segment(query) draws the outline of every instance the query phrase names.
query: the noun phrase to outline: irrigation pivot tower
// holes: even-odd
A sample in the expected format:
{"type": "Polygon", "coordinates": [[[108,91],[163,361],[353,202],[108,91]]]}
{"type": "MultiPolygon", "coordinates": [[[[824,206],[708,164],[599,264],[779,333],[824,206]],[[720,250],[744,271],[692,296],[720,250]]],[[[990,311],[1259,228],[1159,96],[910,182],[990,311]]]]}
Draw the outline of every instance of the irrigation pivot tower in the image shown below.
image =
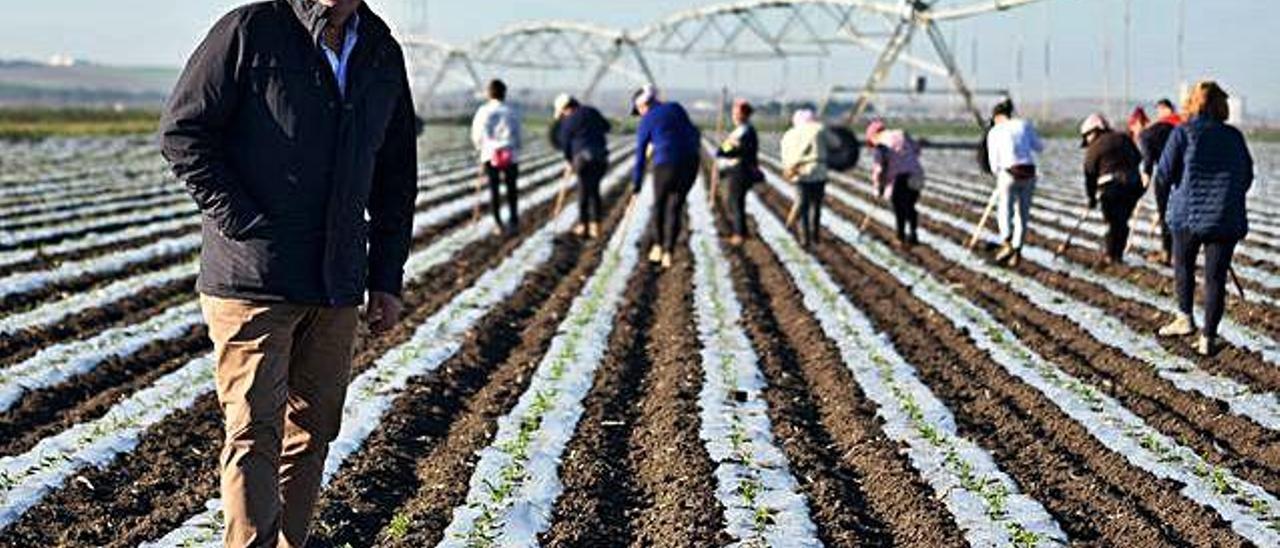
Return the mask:
{"type": "MultiPolygon", "coordinates": [[[[853,47],[876,55],[873,68],[860,89],[853,119],[863,114],[876,94],[889,91],[883,85],[894,65],[903,64],[918,72],[946,78],[980,126],[985,120],[973,101],[975,92],[965,79],[938,23],[966,19],[1030,4],[1042,0],[979,0],[957,5],[942,5],[938,0],[739,0],[679,11],[652,24],[631,30],[616,30],[589,23],[562,21],[528,22],[508,27],[478,40],[456,53],[455,60],[473,74],[470,64],[504,68],[583,71],[588,75],[580,96],[589,98],[608,74],[619,74],[636,83],[656,83],[649,59],[656,56],[673,56],[686,61],[738,63],[742,61],[776,59],[784,62],[793,57],[830,57],[835,47],[853,47]],[[932,59],[907,51],[916,34],[925,34],[933,52],[932,59]]],[[[420,95],[431,98],[440,80],[437,76],[420,95]]]]}

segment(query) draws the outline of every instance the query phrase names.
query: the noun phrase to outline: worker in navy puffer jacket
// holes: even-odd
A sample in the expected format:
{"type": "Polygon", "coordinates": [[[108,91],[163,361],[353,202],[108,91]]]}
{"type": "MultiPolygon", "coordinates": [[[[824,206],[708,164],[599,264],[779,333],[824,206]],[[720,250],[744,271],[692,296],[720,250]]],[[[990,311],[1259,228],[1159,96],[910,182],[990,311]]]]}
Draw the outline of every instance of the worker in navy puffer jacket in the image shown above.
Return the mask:
{"type": "Polygon", "coordinates": [[[1161,336],[1181,336],[1193,334],[1196,328],[1192,316],[1194,300],[1195,268],[1200,248],[1205,249],[1205,314],[1203,330],[1196,343],[1196,350],[1203,355],[1212,355],[1217,349],[1217,329],[1225,308],[1225,289],[1234,247],[1248,232],[1246,195],[1253,182],[1253,162],[1242,133],[1224,122],[1228,116],[1227,95],[1215,82],[1199,82],[1187,100],[1186,112],[1190,120],[1173,130],[1163,152],[1155,177],[1171,186],[1168,210],[1168,224],[1173,234],[1174,266],[1180,313],[1174,321],[1160,330],[1161,336]]]}

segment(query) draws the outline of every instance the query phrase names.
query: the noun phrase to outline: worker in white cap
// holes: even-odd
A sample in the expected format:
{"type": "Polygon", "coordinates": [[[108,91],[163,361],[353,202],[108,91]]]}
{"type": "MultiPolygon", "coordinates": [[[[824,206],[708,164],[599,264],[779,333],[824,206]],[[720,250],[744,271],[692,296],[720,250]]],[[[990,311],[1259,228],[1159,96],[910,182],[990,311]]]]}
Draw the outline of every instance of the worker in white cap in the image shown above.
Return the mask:
{"type": "Polygon", "coordinates": [[[578,183],[579,211],[579,222],[573,229],[574,235],[598,238],[601,234],[602,209],[600,191],[600,183],[608,168],[607,133],[611,131],[611,124],[595,107],[581,104],[575,97],[562,92],[554,99],[554,111],[558,124],[558,138],[569,170],[576,175],[578,183]]]}
{"type": "Polygon", "coordinates": [[[1144,189],[1140,175],[1142,156],[1133,140],[1123,132],[1113,130],[1109,122],[1100,114],[1095,113],[1087,117],[1080,126],[1081,147],[1086,148],[1083,169],[1085,180],[1085,189],[1090,210],[1101,205],[1103,216],[1108,225],[1103,255],[1099,260],[1103,264],[1121,263],[1129,235],[1129,221],[1144,189]]]}

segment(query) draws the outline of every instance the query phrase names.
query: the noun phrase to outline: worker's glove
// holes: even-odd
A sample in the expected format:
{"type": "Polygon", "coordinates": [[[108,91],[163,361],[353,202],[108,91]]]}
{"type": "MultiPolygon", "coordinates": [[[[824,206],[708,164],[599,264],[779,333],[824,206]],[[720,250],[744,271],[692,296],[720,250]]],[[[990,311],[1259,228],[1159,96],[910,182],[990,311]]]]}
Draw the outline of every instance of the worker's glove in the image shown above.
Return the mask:
{"type": "Polygon", "coordinates": [[[1092,210],[1097,208],[1098,204],[1098,200],[1094,197],[1090,197],[1088,203],[1088,209],[1092,210]]]}

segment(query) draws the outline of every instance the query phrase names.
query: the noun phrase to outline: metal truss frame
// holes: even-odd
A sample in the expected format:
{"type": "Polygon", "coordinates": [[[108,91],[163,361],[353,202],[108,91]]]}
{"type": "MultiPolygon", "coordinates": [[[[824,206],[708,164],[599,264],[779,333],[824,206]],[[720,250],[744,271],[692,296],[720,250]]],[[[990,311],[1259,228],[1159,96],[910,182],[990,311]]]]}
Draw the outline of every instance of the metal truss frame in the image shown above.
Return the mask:
{"type": "Polygon", "coordinates": [[[477,94],[482,93],[483,85],[467,51],[422,35],[409,35],[398,37],[404,53],[415,105],[418,110],[424,113],[429,112],[436,93],[446,80],[451,78],[465,85],[477,94]]]}
{"type": "MultiPolygon", "coordinates": [[[[589,98],[605,76],[613,72],[642,83],[656,83],[646,55],[674,55],[686,59],[714,61],[830,56],[835,47],[850,46],[877,54],[876,62],[861,88],[850,120],[861,117],[897,63],[947,79],[980,126],[986,121],[974,102],[974,97],[937,23],[969,18],[1033,3],[1043,0],[975,0],[969,4],[936,8],[937,0],[738,0],[677,12],[650,25],[629,32],[586,23],[566,21],[531,22],[508,27],[472,43],[461,58],[474,79],[473,63],[513,68],[590,71],[582,97],[589,98]],[[934,51],[933,60],[906,52],[913,39],[923,33],[934,51]],[[630,58],[637,68],[631,70],[622,65],[630,58]]],[[[434,84],[428,87],[428,98],[434,91],[434,84]]]]}

